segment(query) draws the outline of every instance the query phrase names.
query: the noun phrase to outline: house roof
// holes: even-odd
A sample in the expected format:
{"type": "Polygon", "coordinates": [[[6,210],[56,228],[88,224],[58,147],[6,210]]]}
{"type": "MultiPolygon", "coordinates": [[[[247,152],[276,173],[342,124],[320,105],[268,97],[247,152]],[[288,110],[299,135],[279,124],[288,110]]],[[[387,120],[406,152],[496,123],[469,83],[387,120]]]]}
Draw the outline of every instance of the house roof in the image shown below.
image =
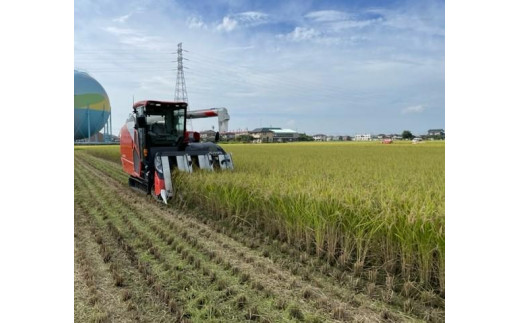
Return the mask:
{"type": "Polygon", "coordinates": [[[271,132],[273,131],[269,129],[271,128],[257,128],[255,129],[254,129],[250,132],[254,133],[258,133],[271,132]]]}
{"type": "Polygon", "coordinates": [[[264,132],[283,133],[297,133],[297,132],[291,129],[284,129],[277,127],[264,127],[260,128],[257,128],[251,131],[251,132],[255,133],[264,132]]]}
{"type": "Polygon", "coordinates": [[[291,129],[284,129],[276,128],[278,129],[272,128],[271,131],[275,133],[297,133],[297,132],[291,129]]]}

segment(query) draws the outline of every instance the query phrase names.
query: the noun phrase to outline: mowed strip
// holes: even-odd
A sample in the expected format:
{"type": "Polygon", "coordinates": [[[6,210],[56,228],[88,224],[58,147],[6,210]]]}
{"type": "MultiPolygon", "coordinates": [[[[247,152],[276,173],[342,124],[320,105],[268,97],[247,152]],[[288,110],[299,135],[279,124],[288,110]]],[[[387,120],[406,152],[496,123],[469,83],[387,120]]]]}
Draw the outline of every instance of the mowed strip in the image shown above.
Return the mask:
{"type": "Polygon", "coordinates": [[[91,232],[87,227],[83,210],[75,206],[75,272],[78,276],[75,276],[75,309],[75,318],[79,321],[85,321],[89,320],[101,322],[115,321],[122,322],[133,322],[136,318],[134,314],[127,310],[123,300],[109,269],[109,265],[107,259],[108,255],[105,245],[96,243],[100,239],[94,237],[91,232]]]}
{"type": "MultiPolygon", "coordinates": [[[[97,251],[102,261],[98,260],[95,267],[97,271],[101,272],[105,278],[102,284],[94,284],[95,296],[100,294],[106,299],[112,300],[114,304],[107,303],[97,306],[97,309],[101,308],[104,312],[117,309],[118,315],[107,313],[94,319],[90,316],[90,320],[129,321],[172,322],[170,307],[152,294],[145,278],[136,270],[137,263],[129,258],[123,247],[124,245],[109,232],[109,227],[100,222],[96,216],[103,213],[90,197],[91,192],[85,189],[83,178],[75,170],[75,230],[83,232],[76,237],[90,237],[90,240],[80,239],[75,244],[75,254],[82,255],[87,249],[97,251]],[[93,238],[96,245],[92,243],[93,238]],[[126,313],[122,314],[123,309],[126,313]]],[[[80,301],[79,307],[86,307],[86,312],[92,311],[91,306],[97,304],[89,300],[88,304],[80,301]]],[[[83,290],[79,287],[74,292],[81,297],[83,290]]],[[[82,282],[79,278],[78,286],[83,286],[82,282]]]]}
{"type": "Polygon", "coordinates": [[[247,286],[255,293],[275,301],[275,308],[264,308],[270,312],[283,310],[282,316],[289,319],[298,319],[306,316],[320,319],[353,321],[383,321],[391,317],[394,320],[411,320],[409,316],[400,313],[393,308],[386,308],[383,304],[358,295],[354,291],[338,293],[336,288],[311,283],[272,262],[259,251],[251,249],[193,218],[189,218],[153,203],[143,195],[136,194],[121,184],[121,179],[115,180],[105,175],[114,172],[106,169],[116,168],[118,165],[80,154],[76,156],[76,165],[84,167],[90,176],[96,177],[97,188],[103,196],[110,196],[110,204],[119,206],[125,205],[126,212],[134,218],[126,220],[135,227],[147,227],[147,236],[152,245],[159,247],[153,252],[158,254],[167,251],[166,246],[172,238],[179,240],[177,246],[184,245],[187,240],[191,252],[199,253],[191,259],[185,251],[186,257],[190,262],[196,262],[201,255],[226,273],[231,272],[231,276],[238,278],[238,285],[247,286]]]}
{"type": "Polygon", "coordinates": [[[240,278],[225,273],[218,264],[212,263],[193,250],[189,243],[173,237],[166,242],[153,235],[147,222],[137,223],[132,214],[132,210],[124,206],[134,203],[127,200],[120,204],[113,197],[115,192],[101,192],[98,178],[92,178],[92,169],[88,170],[77,162],[75,168],[80,175],[80,184],[92,192],[91,199],[104,210],[104,215],[94,215],[107,223],[119,241],[123,241],[125,251],[131,250],[132,257],[149,286],[149,292],[153,293],[165,301],[175,304],[171,309],[173,314],[178,313],[181,317],[175,316],[171,320],[213,321],[240,322],[246,319],[254,319],[265,318],[269,321],[278,321],[283,320],[283,310],[275,308],[268,295],[260,294],[246,285],[240,283],[240,278]]]}
{"type": "MultiPolygon", "coordinates": [[[[93,270],[94,272],[93,266],[85,251],[84,243],[80,239],[79,233],[81,230],[75,218],[74,247],[74,298],[74,315],[75,321],[85,322],[96,317],[107,317],[106,313],[98,306],[95,305],[99,301],[93,270]]],[[[77,214],[75,208],[75,215],[77,214]]]]}

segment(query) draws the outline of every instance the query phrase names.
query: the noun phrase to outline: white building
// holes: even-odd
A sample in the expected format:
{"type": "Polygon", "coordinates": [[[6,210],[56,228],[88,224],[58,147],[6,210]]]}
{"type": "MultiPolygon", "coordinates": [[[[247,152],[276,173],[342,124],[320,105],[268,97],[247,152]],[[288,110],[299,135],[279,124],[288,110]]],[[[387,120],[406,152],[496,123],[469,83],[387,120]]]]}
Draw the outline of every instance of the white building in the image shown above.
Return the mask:
{"type": "Polygon", "coordinates": [[[326,141],[327,137],[327,135],[323,134],[317,134],[313,136],[313,139],[316,141],[326,141]]]}
{"type": "Polygon", "coordinates": [[[370,134],[356,134],[354,140],[357,141],[371,141],[372,139],[372,135],[370,134]]]}
{"type": "Polygon", "coordinates": [[[298,141],[299,135],[299,133],[291,129],[270,128],[272,129],[270,129],[274,134],[274,136],[273,141],[278,142],[287,142],[298,141]]]}

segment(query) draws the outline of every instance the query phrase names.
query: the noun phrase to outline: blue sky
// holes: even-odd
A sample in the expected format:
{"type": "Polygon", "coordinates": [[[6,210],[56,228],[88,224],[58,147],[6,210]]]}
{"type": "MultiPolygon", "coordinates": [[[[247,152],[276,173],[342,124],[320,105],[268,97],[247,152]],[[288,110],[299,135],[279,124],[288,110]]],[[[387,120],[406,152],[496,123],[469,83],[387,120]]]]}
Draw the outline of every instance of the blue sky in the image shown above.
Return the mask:
{"type": "MultiPolygon", "coordinates": [[[[103,85],[111,100],[114,134],[118,132],[131,109],[132,99],[174,100],[177,43],[183,42],[186,86],[191,109],[226,107],[231,115],[230,130],[272,126],[286,127],[310,134],[322,133],[340,135],[397,133],[407,130],[422,135],[432,128],[445,128],[445,37],[444,2],[436,1],[175,1],[78,1],[74,1],[74,68],[88,72],[103,85]]],[[[193,130],[202,130],[217,126],[216,118],[192,121],[193,130]]]]}

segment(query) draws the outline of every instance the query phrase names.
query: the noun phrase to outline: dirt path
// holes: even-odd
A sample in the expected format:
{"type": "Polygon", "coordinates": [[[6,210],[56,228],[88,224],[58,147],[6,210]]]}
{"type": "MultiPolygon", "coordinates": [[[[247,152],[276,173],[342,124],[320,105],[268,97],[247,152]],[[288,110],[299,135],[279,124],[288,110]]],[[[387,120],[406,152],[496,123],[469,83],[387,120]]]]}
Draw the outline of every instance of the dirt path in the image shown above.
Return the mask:
{"type": "MultiPolygon", "coordinates": [[[[398,308],[403,299],[395,295],[392,302],[386,303],[371,294],[384,295],[385,290],[370,284],[371,289],[366,290],[357,278],[340,274],[289,248],[258,234],[239,229],[233,230],[206,219],[202,216],[190,214],[159,204],[149,197],[129,189],[126,184],[126,178],[117,165],[76,151],[75,156],[75,224],[78,235],[75,254],[82,254],[84,250],[98,250],[98,261],[91,266],[105,278],[105,286],[97,297],[108,300],[95,305],[100,319],[121,318],[117,321],[193,321],[238,322],[246,320],[257,320],[267,322],[294,321],[323,322],[327,321],[364,322],[419,321],[424,318],[434,321],[443,321],[443,311],[434,308],[426,310],[416,303],[410,303],[407,314],[398,308]],[[107,309],[112,307],[125,308],[124,311],[115,312],[107,309]],[[279,250],[287,248],[288,256],[279,250]],[[338,277],[346,283],[340,284],[338,277]],[[110,259],[104,262],[108,253],[110,259]]],[[[82,297],[88,290],[80,278],[74,288],[80,305],[77,312],[87,316],[89,312],[88,296],[82,297]]],[[[78,271],[77,276],[85,277],[78,271]]]]}

